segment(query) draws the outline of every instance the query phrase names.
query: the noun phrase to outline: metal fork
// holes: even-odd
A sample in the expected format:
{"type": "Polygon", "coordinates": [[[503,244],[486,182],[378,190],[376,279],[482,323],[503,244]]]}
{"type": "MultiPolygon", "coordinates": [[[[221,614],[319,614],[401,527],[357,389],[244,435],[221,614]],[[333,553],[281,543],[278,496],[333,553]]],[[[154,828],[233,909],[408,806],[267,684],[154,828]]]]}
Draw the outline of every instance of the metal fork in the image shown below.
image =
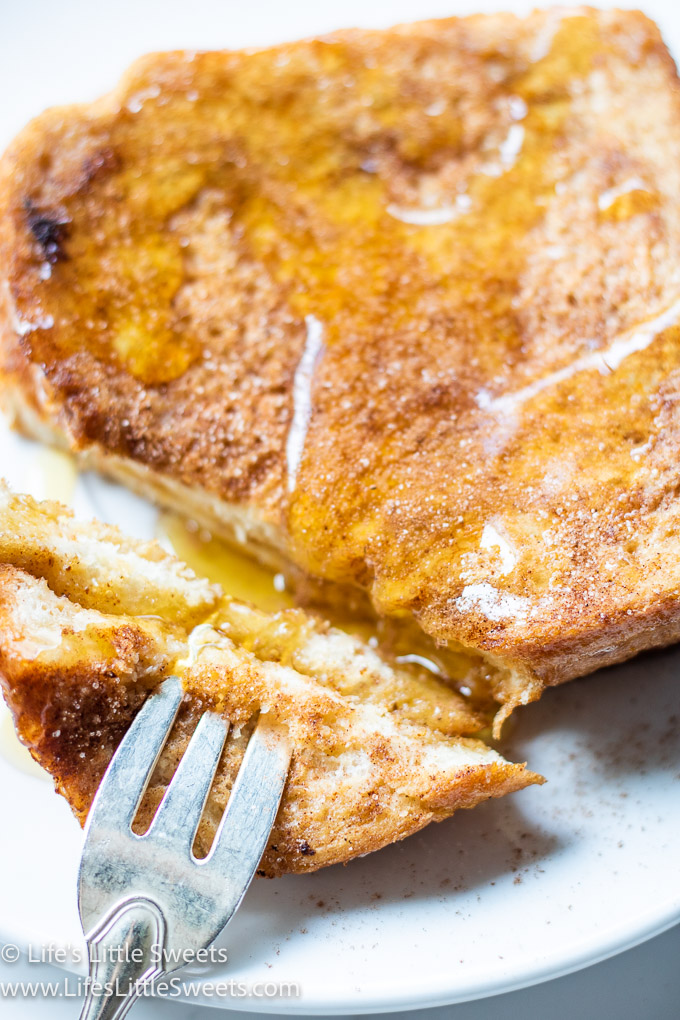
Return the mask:
{"type": "Polygon", "coordinates": [[[145,702],[112,759],[97,792],[89,814],[79,876],[79,909],[90,956],[90,984],[80,1020],[120,1020],[149,983],[180,968],[211,944],[235,913],[254,875],[274,822],[290,763],[291,749],[286,735],[261,716],[251,738],[208,857],[197,860],[191,849],[230,725],[220,716],[208,711],[201,718],[148,830],[142,837],[133,833],[131,825],[183,699],[181,680],[172,676],[145,702]]]}

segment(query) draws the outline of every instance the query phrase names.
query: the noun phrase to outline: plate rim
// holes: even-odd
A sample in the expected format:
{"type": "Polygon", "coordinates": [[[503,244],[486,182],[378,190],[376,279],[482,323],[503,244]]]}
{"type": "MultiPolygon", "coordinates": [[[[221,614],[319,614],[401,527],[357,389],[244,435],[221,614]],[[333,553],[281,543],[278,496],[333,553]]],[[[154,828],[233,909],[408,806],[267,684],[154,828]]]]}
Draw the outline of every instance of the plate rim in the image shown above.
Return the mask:
{"type": "MultiPolygon", "coordinates": [[[[370,990],[367,1000],[363,990],[354,997],[332,1002],[322,999],[292,999],[239,997],[226,1001],[201,995],[194,997],[156,995],[157,999],[226,1011],[286,1016],[332,1016],[393,1013],[481,1001],[550,982],[596,965],[643,944],[680,924],[680,900],[668,910],[665,917],[655,915],[647,919],[647,923],[634,933],[630,931],[623,937],[614,935],[607,943],[599,942],[599,951],[592,952],[592,939],[585,943],[582,950],[559,966],[554,960],[545,962],[542,968],[533,969],[529,966],[511,979],[498,978],[494,983],[483,986],[471,984],[453,996],[442,988],[414,995],[412,990],[387,998],[370,990]],[[289,1009],[287,1003],[294,1004],[295,1009],[289,1009]]],[[[55,966],[68,973],[77,974],[78,970],[65,964],[54,962],[55,966]]],[[[0,943],[11,942],[11,937],[6,936],[4,926],[0,921],[0,943]]],[[[203,978],[193,974],[189,979],[195,984],[200,984],[203,978]]],[[[182,970],[177,973],[181,980],[182,970]]]]}

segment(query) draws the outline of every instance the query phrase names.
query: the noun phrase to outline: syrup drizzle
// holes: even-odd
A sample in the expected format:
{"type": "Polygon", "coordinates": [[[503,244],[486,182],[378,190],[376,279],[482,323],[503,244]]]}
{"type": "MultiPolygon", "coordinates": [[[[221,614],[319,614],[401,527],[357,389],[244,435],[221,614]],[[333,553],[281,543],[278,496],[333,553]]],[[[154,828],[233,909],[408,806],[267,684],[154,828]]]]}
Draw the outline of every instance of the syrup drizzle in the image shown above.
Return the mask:
{"type": "Polygon", "coordinates": [[[610,208],[617,199],[634,191],[648,191],[644,182],[638,177],[631,177],[620,184],[607,189],[598,196],[598,207],[600,211],[605,211],[610,208]]]}
{"type": "Polygon", "coordinates": [[[586,371],[596,370],[605,375],[615,372],[626,358],[645,349],[664,331],[677,323],[680,318],[680,298],[657,317],[619,337],[607,348],[590,352],[576,359],[568,365],[553,372],[517,391],[492,398],[485,389],[478,393],[476,399],[478,405],[481,409],[501,413],[513,411],[545,390],[567,380],[577,374],[586,371]]]}
{"type": "Polygon", "coordinates": [[[305,317],[307,332],[304,349],[295,373],[293,385],[293,415],[286,443],[286,456],[289,492],[294,491],[299,467],[303,456],[305,441],[311,416],[312,402],[312,387],[315,368],[323,350],[323,325],[314,315],[310,314],[305,317]]]}

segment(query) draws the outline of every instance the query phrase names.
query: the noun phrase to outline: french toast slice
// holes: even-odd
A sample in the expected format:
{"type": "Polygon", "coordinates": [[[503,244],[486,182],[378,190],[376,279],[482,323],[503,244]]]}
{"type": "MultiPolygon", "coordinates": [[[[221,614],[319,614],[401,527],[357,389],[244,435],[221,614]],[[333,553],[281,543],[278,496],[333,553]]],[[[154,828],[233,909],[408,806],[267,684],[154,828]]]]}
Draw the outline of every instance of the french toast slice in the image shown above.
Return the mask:
{"type": "Polygon", "coordinates": [[[423,23],[382,31],[351,31],[253,52],[165,53],[141,59],[110,95],[90,105],[50,110],[27,127],[4,156],[0,172],[1,360],[4,404],[19,429],[76,451],[81,459],[198,521],[261,558],[319,582],[325,592],[364,591],[377,614],[414,620],[429,640],[462,655],[472,678],[501,704],[498,720],[549,686],[680,638],[679,493],[680,280],[680,90],[674,65],[655,26],[640,13],[570,8],[517,17],[501,14],[423,23]]]}
{"type": "Polygon", "coordinates": [[[180,675],[186,694],[179,718],[154,773],[136,825],[148,826],[203,709],[210,708],[228,716],[232,729],[197,837],[197,853],[207,854],[229,795],[230,788],[258,713],[266,712],[289,732],[294,751],[282,805],[260,871],[267,875],[309,871],[375,850],[457,810],[543,780],[521,765],[511,764],[479,740],[460,735],[481,727],[461,697],[442,684],[424,683],[417,673],[388,665],[368,646],[293,609],[269,616],[232,599],[154,544],[134,541],[100,523],[79,524],[62,505],[16,496],[0,485],[0,683],[20,737],[83,822],[99,782],[115,748],[148,694],[169,674],[180,675]]]}

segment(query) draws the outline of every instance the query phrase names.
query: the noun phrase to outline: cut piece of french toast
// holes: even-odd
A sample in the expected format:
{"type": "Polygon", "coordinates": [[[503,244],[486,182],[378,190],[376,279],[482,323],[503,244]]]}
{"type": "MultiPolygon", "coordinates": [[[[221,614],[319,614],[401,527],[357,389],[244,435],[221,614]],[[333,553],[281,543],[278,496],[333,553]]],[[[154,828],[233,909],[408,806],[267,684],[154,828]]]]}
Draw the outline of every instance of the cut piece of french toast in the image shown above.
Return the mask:
{"type": "Polygon", "coordinates": [[[186,694],[181,713],[153,775],[137,825],[148,825],[202,712],[208,707],[229,717],[232,729],[197,837],[198,853],[208,852],[256,716],[264,711],[288,729],[294,750],[291,768],[278,817],[261,865],[263,875],[308,871],[370,852],[464,808],[543,780],[520,764],[511,764],[479,740],[461,735],[479,729],[482,723],[451,688],[383,661],[369,646],[295,610],[268,615],[228,597],[153,543],[139,543],[104,525],[78,523],[63,506],[14,495],[3,484],[0,488],[0,683],[22,741],[50,774],[82,823],[112,753],[147,696],[170,674],[180,675],[186,694]]]}
{"type": "Polygon", "coordinates": [[[260,556],[339,590],[364,590],[377,613],[414,620],[429,639],[467,657],[471,671],[502,705],[498,719],[548,686],[679,638],[680,416],[680,93],[675,68],[655,26],[640,13],[573,9],[535,12],[524,19],[500,14],[338,34],[253,52],[166,53],[138,61],[112,94],[93,104],[49,111],[26,128],[3,158],[0,180],[1,352],[4,406],[23,431],[76,450],[82,459],[260,556]]]}

